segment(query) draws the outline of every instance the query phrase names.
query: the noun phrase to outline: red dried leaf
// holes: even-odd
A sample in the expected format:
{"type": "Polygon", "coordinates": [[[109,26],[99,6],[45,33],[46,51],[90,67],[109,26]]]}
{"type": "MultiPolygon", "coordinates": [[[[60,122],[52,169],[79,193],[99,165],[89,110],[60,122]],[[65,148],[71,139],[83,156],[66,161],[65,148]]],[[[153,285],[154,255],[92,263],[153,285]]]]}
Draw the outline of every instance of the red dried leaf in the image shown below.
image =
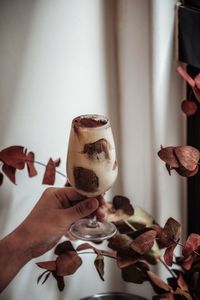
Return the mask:
{"type": "Polygon", "coordinates": [[[132,265],[129,265],[129,266],[122,269],[122,277],[124,281],[131,282],[139,284],[141,284],[148,279],[146,273],[149,268],[148,269],[148,265],[142,262],[138,262],[132,265]]]}
{"type": "Polygon", "coordinates": [[[152,297],[152,300],[175,300],[175,298],[173,294],[171,293],[163,293],[165,294],[156,295],[152,297]]]}
{"type": "Polygon", "coordinates": [[[134,264],[137,262],[138,262],[138,257],[121,256],[120,256],[117,256],[117,264],[120,269],[121,269],[134,264]]]}
{"type": "Polygon", "coordinates": [[[104,281],[104,259],[103,255],[99,254],[96,256],[96,258],[94,262],[95,267],[102,281],[104,281]]]}
{"type": "Polygon", "coordinates": [[[61,159],[59,158],[55,160],[54,161],[55,167],[59,167],[61,162],[61,159]]]}
{"type": "Polygon", "coordinates": [[[188,270],[190,270],[193,264],[195,257],[194,255],[190,255],[190,256],[186,258],[181,261],[180,262],[179,264],[181,265],[183,269],[188,270]]]}
{"type": "Polygon", "coordinates": [[[178,66],[176,70],[183,79],[193,88],[195,87],[195,81],[184,69],[180,66],[178,66]]]}
{"type": "Polygon", "coordinates": [[[174,148],[176,147],[171,146],[163,148],[161,145],[161,149],[158,153],[158,156],[169,166],[171,167],[169,168],[175,168],[179,167],[179,163],[176,158],[174,152],[174,148]]]}
{"type": "Polygon", "coordinates": [[[3,175],[0,171],[0,187],[2,185],[3,181],[3,175]]]}
{"type": "Polygon", "coordinates": [[[195,84],[195,88],[194,86],[193,91],[195,95],[197,100],[200,102],[200,74],[199,74],[194,78],[195,84]]]}
{"type": "Polygon", "coordinates": [[[145,233],[146,232],[153,230],[152,227],[144,227],[144,226],[140,229],[138,229],[134,231],[133,228],[131,232],[127,234],[127,235],[133,239],[135,239],[139,236],[145,233]]]}
{"type": "Polygon", "coordinates": [[[162,232],[161,236],[160,241],[163,246],[167,247],[171,246],[174,242],[176,242],[180,239],[181,229],[181,225],[179,222],[172,218],[169,218],[165,224],[165,225],[162,232]]]}
{"type": "Polygon", "coordinates": [[[182,273],[179,273],[178,280],[177,278],[177,283],[181,290],[188,292],[188,286],[184,278],[182,273]]]}
{"type": "Polygon", "coordinates": [[[3,172],[9,179],[12,183],[16,184],[15,173],[16,175],[16,169],[6,164],[3,164],[2,170],[3,172]]]}
{"type": "Polygon", "coordinates": [[[108,247],[120,253],[123,253],[123,255],[131,255],[135,253],[133,251],[131,247],[132,240],[133,242],[132,238],[131,238],[125,234],[120,234],[114,237],[110,240],[109,239],[108,247]]]}
{"type": "Polygon", "coordinates": [[[58,244],[55,249],[54,253],[57,255],[61,255],[66,253],[68,251],[75,251],[75,250],[71,242],[69,241],[65,241],[63,242],[58,244]]]}
{"type": "Polygon", "coordinates": [[[174,168],[170,168],[172,167],[166,163],[165,165],[168,172],[171,177],[171,170],[175,169],[174,168]]]}
{"type": "Polygon", "coordinates": [[[163,228],[158,224],[154,224],[150,227],[155,231],[156,231],[156,238],[159,239],[160,239],[162,234],[163,228]]]}
{"type": "Polygon", "coordinates": [[[199,103],[200,101],[200,89],[195,86],[193,89],[194,94],[196,98],[198,101],[199,103]]]}
{"type": "Polygon", "coordinates": [[[116,251],[112,251],[102,250],[101,248],[100,253],[103,255],[111,258],[115,258],[116,260],[117,256],[117,252],[116,251]]]}
{"type": "Polygon", "coordinates": [[[141,259],[142,259],[148,263],[148,264],[152,265],[156,265],[160,256],[159,249],[158,251],[157,249],[158,253],[154,253],[154,250],[153,250],[148,254],[146,254],[141,257],[141,259]]]}
{"type": "Polygon", "coordinates": [[[199,158],[200,160],[200,155],[199,150],[191,146],[179,146],[174,148],[174,152],[181,166],[190,171],[194,171],[196,168],[198,164],[199,158]]]}
{"type": "Polygon", "coordinates": [[[130,202],[130,200],[126,197],[120,195],[116,195],[113,199],[113,205],[114,209],[122,209],[124,213],[129,215],[133,215],[134,211],[133,207],[130,202]]]}
{"type": "Polygon", "coordinates": [[[68,178],[64,186],[67,187],[71,187],[71,185],[69,181],[68,182],[68,178]]]}
{"type": "Polygon", "coordinates": [[[110,251],[102,249],[99,249],[93,246],[88,243],[82,243],[84,244],[80,244],[76,249],[76,251],[82,251],[86,250],[91,249],[98,255],[104,255],[112,258],[116,258],[117,256],[116,252],[114,251],[110,251]]]}
{"type": "Polygon", "coordinates": [[[0,161],[4,162],[5,164],[10,166],[16,169],[23,169],[25,165],[26,157],[26,151],[24,147],[20,146],[12,146],[7,148],[6,148],[1,151],[0,152],[0,161]]]}
{"type": "MultiPolygon", "coordinates": [[[[186,291],[181,290],[183,289],[177,288],[175,292],[174,293],[174,299],[177,300],[181,300],[179,299],[186,300],[194,300],[194,298],[186,291]]],[[[197,299],[199,298],[194,297],[197,299]]]]}
{"type": "Polygon", "coordinates": [[[200,89],[200,73],[196,75],[194,79],[196,87],[199,89],[200,89]]]}
{"type": "Polygon", "coordinates": [[[88,243],[84,243],[82,244],[77,247],[77,251],[81,251],[91,249],[97,254],[102,254],[102,251],[93,246],[88,243]]]}
{"type": "MultiPolygon", "coordinates": [[[[133,229],[131,228],[130,227],[123,219],[120,220],[112,223],[114,223],[114,224],[117,228],[120,234],[121,233],[128,233],[132,232],[133,229]]],[[[132,221],[131,224],[132,226],[132,221]]]]}
{"type": "Polygon", "coordinates": [[[190,171],[186,169],[182,166],[179,166],[181,167],[175,169],[177,173],[181,176],[186,177],[191,177],[197,174],[199,170],[199,166],[197,164],[197,167],[192,171],[190,171]]]}
{"type": "Polygon", "coordinates": [[[52,274],[56,280],[57,282],[58,289],[61,291],[63,291],[65,287],[65,284],[63,276],[59,276],[55,273],[57,272],[52,272],[52,274]]]}
{"type": "Polygon", "coordinates": [[[35,156],[33,152],[29,152],[27,155],[27,161],[26,159],[27,166],[29,177],[33,177],[37,175],[37,172],[34,165],[35,156]]]}
{"type": "Polygon", "coordinates": [[[155,290],[156,291],[160,292],[164,291],[167,292],[171,292],[172,290],[172,288],[157,275],[151,271],[147,270],[147,275],[152,285],[155,290]]]}
{"type": "Polygon", "coordinates": [[[76,249],[76,251],[81,251],[91,249],[95,251],[96,248],[88,243],[82,243],[84,244],[80,244],[76,249]]]}
{"type": "Polygon", "coordinates": [[[168,266],[172,266],[173,262],[173,257],[174,249],[175,249],[177,245],[178,244],[174,243],[168,247],[165,251],[163,258],[164,258],[165,262],[168,266]]]}
{"type": "Polygon", "coordinates": [[[176,70],[183,79],[191,86],[194,93],[198,101],[200,101],[200,97],[199,80],[199,74],[193,79],[180,65],[176,70]]]}
{"type": "Polygon", "coordinates": [[[56,272],[58,276],[64,276],[73,274],[79,268],[82,263],[82,260],[75,251],[69,251],[65,254],[63,254],[57,257],[56,262],[56,272]]]}
{"type": "Polygon", "coordinates": [[[140,235],[136,238],[135,238],[131,244],[131,247],[133,250],[141,255],[143,255],[149,252],[153,246],[156,236],[156,231],[152,230],[150,230],[140,235]]]}
{"type": "Polygon", "coordinates": [[[49,271],[55,271],[56,269],[56,262],[54,261],[43,261],[45,262],[40,262],[36,263],[38,267],[45,269],[49,271]]]}
{"type": "Polygon", "coordinates": [[[186,258],[195,253],[193,251],[197,250],[200,246],[200,235],[193,233],[191,234],[190,234],[186,241],[185,245],[182,250],[183,256],[186,258]]]}
{"type": "Polygon", "coordinates": [[[53,185],[54,185],[55,181],[56,168],[53,160],[50,158],[48,162],[46,167],[45,172],[43,179],[42,184],[53,185]]]}
{"type": "Polygon", "coordinates": [[[188,116],[192,116],[193,115],[197,112],[198,108],[198,106],[196,102],[188,100],[183,100],[181,104],[181,108],[184,113],[188,116]]]}

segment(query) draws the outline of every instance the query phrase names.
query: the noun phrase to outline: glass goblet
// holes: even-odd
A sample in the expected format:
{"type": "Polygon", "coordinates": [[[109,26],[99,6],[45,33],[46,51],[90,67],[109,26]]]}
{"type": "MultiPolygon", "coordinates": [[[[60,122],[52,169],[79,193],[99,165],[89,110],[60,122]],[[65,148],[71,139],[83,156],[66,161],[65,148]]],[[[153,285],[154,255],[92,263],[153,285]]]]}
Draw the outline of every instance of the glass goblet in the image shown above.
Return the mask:
{"type": "MultiPolygon", "coordinates": [[[[67,163],[67,175],[69,182],[79,193],[88,197],[97,197],[111,188],[116,179],[118,171],[118,167],[116,157],[116,153],[113,135],[109,120],[103,116],[95,114],[80,115],[72,120],[71,128],[68,146],[67,163]]],[[[106,221],[98,221],[94,215],[93,217],[82,219],[76,222],[71,226],[70,230],[73,235],[79,239],[83,240],[98,241],[108,239],[116,233],[116,229],[115,225],[106,221]]]]}

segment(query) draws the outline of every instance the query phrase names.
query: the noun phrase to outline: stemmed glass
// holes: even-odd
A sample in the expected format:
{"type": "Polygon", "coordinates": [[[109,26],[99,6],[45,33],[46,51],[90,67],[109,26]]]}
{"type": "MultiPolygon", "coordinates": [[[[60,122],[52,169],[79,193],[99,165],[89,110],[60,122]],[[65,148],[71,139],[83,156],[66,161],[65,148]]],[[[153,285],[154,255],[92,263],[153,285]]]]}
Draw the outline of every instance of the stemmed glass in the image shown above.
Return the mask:
{"type": "MultiPolygon", "coordinates": [[[[104,193],[111,188],[117,177],[118,169],[114,140],[110,123],[108,119],[104,116],[93,114],[89,114],[76,117],[72,121],[68,146],[67,163],[67,175],[69,182],[79,193],[88,197],[96,197],[104,193]]],[[[115,225],[106,221],[98,221],[94,215],[89,218],[81,219],[73,224],[70,229],[72,234],[79,239],[84,240],[99,241],[110,238],[116,233],[116,229],[115,225]]]]}

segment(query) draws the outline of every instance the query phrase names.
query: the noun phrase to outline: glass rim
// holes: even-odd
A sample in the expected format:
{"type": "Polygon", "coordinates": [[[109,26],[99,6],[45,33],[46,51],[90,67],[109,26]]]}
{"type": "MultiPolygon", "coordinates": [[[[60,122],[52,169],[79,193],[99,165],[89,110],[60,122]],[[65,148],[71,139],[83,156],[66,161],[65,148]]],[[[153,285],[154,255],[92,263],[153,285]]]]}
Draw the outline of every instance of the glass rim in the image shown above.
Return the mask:
{"type": "Polygon", "coordinates": [[[87,113],[89,114],[83,114],[76,117],[72,119],[72,125],[75,125],[76,120],[80,119],[89,118],[99,121],[97,120],[101,120],[106,121],[106,123],[102,125],[94,127],[80,126],[82,129],[87,129],[88,131],[88,129],[92,130],[100,128],[99,129],[110,127],[111,127],[111,125],[108,117],[104,115],[100,114],[93,114],[87,113]]]}

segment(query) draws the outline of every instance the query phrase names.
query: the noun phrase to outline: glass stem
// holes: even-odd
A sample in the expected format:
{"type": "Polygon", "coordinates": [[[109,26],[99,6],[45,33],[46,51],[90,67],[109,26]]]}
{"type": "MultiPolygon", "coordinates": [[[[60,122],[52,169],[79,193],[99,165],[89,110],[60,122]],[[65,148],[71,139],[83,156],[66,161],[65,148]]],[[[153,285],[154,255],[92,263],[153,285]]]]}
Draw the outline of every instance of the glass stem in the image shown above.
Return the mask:
{"type": "Polygon", "coordinates": [[[90,216],[88,223],[87,227],[88,226],[90,228],[97,228],[98,226],[97,218],[96,215],[91,215],[93,216],[90,216]]]}

